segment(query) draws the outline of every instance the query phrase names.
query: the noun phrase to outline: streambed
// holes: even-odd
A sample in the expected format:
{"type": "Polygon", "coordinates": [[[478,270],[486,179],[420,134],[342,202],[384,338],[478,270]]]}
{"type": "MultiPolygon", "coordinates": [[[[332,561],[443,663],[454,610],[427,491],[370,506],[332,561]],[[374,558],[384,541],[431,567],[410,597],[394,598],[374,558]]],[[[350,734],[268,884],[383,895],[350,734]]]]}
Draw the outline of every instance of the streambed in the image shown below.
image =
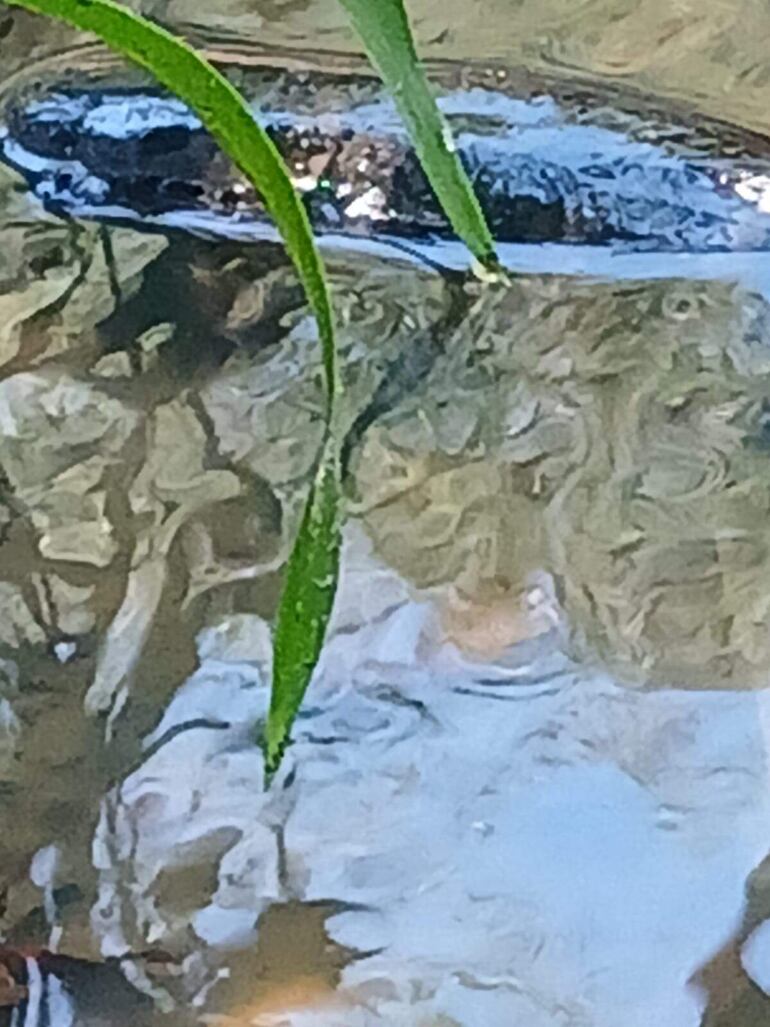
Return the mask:
{"type": "Polygon", "coordinates": [[[2,171],[0,462],[2,466],[2,852],[5,943],[55,945],[64,956],[107,966],[130,985],[131,1001],[103,984],[94,1013],[86,1004],[88,970],[74,983],[68,1008],[71,1023],[366,1025],[711,1025],[749,1027],[767,1015],[770,991],[767,753],[770,320],[762,254],[511,243],[512,266],[526,271],[505,290],[462,289],[409,255],[350,246],[328,250],[348,383],[349,499],[341,591],[329,643],[280,777],[266,794],[254,734],[267,705],[270,621],[322,425],[316,332],[279,248],[263,242],[47,214],[17,171],[2,171]]]}

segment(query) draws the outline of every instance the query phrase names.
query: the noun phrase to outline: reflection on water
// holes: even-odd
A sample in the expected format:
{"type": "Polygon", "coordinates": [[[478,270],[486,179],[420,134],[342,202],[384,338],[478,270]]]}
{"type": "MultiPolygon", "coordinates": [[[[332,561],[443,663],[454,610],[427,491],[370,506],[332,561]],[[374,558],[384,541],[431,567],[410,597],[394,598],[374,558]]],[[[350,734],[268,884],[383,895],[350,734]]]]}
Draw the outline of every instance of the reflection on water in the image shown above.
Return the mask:
{"type": "MultiPolygon", "coordinates": [[[[279,249],[60,220],[43,214],[9,171],[0,176],[0,887],[0,1024],[153,1025],[364,1027],[371,1025],[754,1027],[770,1015],[770,804],[768,787],[770,294],[764,273],[726,253],[707,264],[644,253],[637,264],[584,249],[562,266],[521,275],[507,287],[481,292],[416,265],[366,254],[330,264],[347,378],[348,498],[342,584],[329,642],[280,778],[266,794],[255,735],[266,710],[272,614],[323,425],[316,331],[279,249]]],[[[663,14],[646,53],[628,51],[629,27],[659,10],[651,0],[604,22],[600,55],[575,28],[574,11],[556,28],[556,3],[545,5],[542,54],[568,54],[644,76],[665,63],[671,88],[696,58],[715,62],[714,25],[730,29],[724,47],[766,15],[748,3],[663,14]]],[[[334,40],[331,6],[279,4],[285,34],[310,12],[334,40]]],[[[750,97],[763,83],[746,56],[722,59],[750,97]]],[[[251,16],[231,12],[236,36],[251,16]]],[[[578,5],[588,26],[599,8],[578,5]]],[[[440,34],[443,15],[424,3],[440,34]]]]}

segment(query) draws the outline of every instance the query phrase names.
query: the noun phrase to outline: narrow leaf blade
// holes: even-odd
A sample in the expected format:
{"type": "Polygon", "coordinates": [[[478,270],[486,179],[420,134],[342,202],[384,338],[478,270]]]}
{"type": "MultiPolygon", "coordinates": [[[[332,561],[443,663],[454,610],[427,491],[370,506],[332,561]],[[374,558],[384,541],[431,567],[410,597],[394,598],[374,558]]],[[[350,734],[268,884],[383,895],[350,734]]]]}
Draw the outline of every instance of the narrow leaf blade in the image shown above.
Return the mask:
{"type": "Polygon", "coordinates": [[[454,148],[448,126],[437,107],[417,54],[403,0],[340,0],[376,68],[391,92],[412,139],[417,155],[438,199],[458,236],[464,241],[476,259],[488,270],[498,271],[494,242],[471,184],[454,148]]]}
{"type": "Polygon", "coordinates": [[[265,735],[266,769],[269,778],[277,770],[285,749],[291,728],[319,658],[332,609],[338,581],[341,537],[340,526],[340,467],[338,446],[330,434],[327,440],[291,557],[288,563],[277,621],[274,643],[273,688],[265,735]]]}

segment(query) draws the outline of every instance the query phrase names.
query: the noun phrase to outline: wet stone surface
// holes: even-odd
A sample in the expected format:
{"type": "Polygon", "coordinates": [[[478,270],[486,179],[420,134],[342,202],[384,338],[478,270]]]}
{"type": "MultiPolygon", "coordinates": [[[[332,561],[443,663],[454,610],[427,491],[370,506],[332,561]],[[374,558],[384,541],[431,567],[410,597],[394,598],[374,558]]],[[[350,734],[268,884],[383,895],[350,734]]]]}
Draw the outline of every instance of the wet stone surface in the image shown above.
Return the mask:
{"type": "MultiPolygon", "coordinates": [[[[681,103],[656,104],[641,91],[521,71],[512,66],[461,62],[430,65],[441,109],[497,244],[554,243],[605,246],[625,252],[751,252],[769,249],[767,137],[681,103]]],[[[54,58],[12,78],[0,96],[0,159],[24,175],[33,193],[48,209],[79,217],[137,220],[240,238],[274,237],[260,193],[228,162],[191,109],[146,81],[119,69],[110,75],[96,55],[83,54],[81,82],[54,58]]],[[[316,234],[343,239],[354,251],[360,239],[425,242],[440,263],[453,234],[422,169],[392,100],[365,66],[337,55],[254,53],[228,70],[289,168],[316,234]]]]}

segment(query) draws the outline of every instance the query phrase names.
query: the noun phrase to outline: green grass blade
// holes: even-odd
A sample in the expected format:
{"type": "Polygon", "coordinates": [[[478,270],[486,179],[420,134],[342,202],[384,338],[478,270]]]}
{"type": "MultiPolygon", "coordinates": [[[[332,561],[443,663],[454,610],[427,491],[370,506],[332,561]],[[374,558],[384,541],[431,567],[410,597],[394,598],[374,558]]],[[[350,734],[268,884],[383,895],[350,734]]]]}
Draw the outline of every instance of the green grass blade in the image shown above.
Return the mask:
{"type": "Polygon", "coordinates": [[[439,201],[457,234],[486,269],[497,270],[494,242],[471,184],[454,149],[448,126],[437,108],[427,80],[418,59],[403,0],[340,0],[365,46],[371,60],[391,92],[412,139],[417,155],[439,201]]]}
{"type": "Polygon", "coordinates": [[[266,769],[269,780],[279,765],[289,737],[289,729],[297,713],[310,678],[319,658],[334,599],[338,577],[340,550],[340,483],[339,450],[336,440],[328,436],[294,549],[289,560],[278,614],[273,653],[273,688],[265,735],[266,769]]]}
{"type": "Polygon", "coordinates": [[[327,434],[319,467],[287,570],[274,636],[274,666],[270,710],[265,734],[266,768],[268,780],[278,767],[295,718],[321,650],[337,587],[340,544],[340,500],[339,442],[335,427],[335,402],[340,392],[332,311],[322,263],[314,241],[309,220],[278,151],[255,120],[244,98],[220,73],[181,39],[110,0],[10,0],[11,4],[60,19],[80,29],[94,32],[111,48],[141,66],[194,110],[219,144],[256,187],[280,231],[300,277],[319,326],[327,397],[327,434]]]}

